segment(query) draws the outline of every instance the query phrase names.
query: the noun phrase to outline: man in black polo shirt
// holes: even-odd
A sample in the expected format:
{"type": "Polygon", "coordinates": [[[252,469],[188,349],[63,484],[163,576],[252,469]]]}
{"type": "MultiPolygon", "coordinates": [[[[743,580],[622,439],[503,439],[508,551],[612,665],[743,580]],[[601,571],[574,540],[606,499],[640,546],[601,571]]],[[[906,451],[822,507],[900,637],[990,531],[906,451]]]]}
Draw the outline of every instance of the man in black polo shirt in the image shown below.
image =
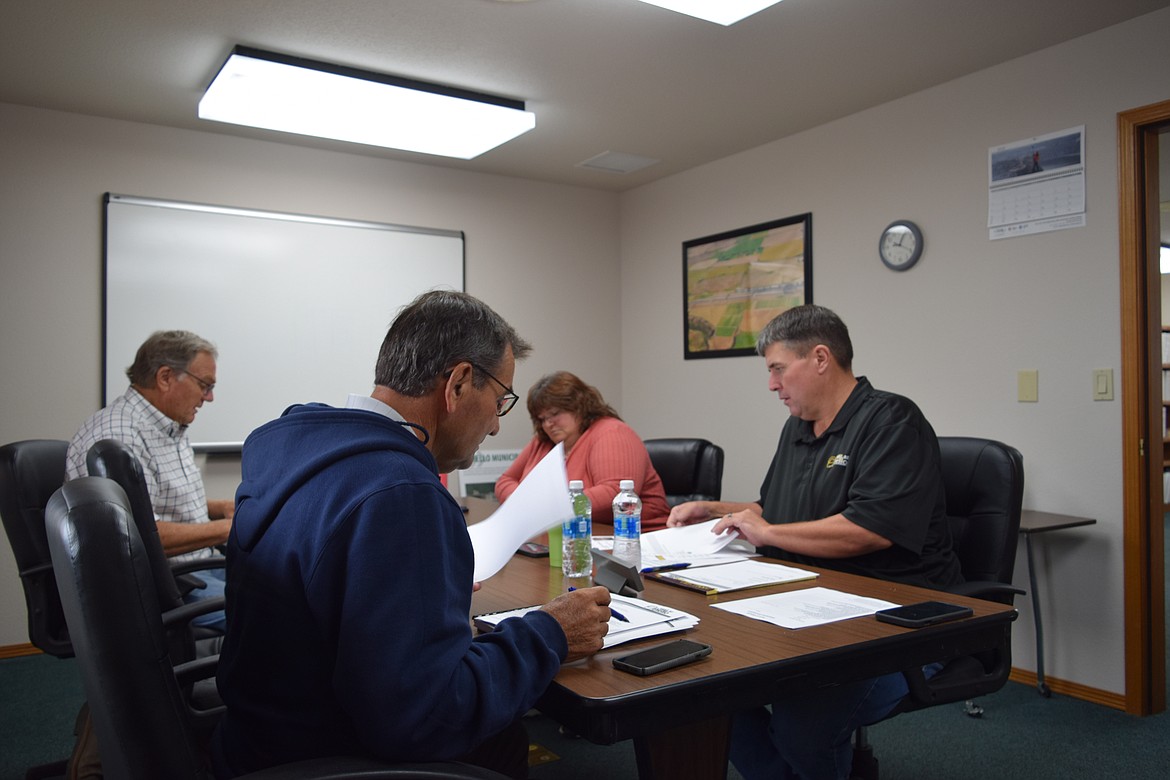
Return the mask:
{"type": "MultiPolygon", "coordinates": [[[[791,309],[773,319],[758,336],[757,350],[767,363],[770,390],[776,392],[790,413],[757,502],[690,502],[673,508],[667,525],[683,525],[723,515],[714,532],[733,527],[766,556],[926,587],[947,587],[963,581],[945,518],[945,502],[936,434],[915,404],[907,398],[874,389],[866,378],[852,375],[853,352],[848,330],[837,315],[824,307],[807,305],[791,309]]],[[[857,726],[872,723],[887,715],[908,690],[900,673],[786,699],[736,716],[732,739],[732,762],[745,778],[846,778],[850,769],[850,736],[857,726]]]]}

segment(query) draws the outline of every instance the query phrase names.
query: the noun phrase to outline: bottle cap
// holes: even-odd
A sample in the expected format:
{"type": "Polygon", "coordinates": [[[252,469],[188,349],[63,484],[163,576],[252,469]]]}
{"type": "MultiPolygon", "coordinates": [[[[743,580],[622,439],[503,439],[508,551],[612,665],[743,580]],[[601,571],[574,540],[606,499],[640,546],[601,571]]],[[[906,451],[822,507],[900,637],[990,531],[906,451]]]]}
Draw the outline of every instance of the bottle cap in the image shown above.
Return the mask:
{"type": "Polygon", "coordinates": [[[624,491],[628,490],[632,491],[634,488],[634,481],[629,479],[624,479],[620,481],[620,490],[624,491]]]}
{"type": "Polygon", "coordinates": [[[571,480],[568,484],[570,490],[583,490],[584,488],[582,480],[571,480]]]}

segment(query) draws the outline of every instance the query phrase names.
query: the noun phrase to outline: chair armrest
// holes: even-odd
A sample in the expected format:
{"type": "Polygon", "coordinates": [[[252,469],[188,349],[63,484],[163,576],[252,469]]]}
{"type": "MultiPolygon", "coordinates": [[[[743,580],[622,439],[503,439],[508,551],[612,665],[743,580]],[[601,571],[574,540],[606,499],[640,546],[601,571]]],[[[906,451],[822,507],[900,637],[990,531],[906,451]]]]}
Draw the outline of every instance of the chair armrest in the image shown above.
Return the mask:
{"type": "Polygon", "coordinates": [[[900,705],[900,709],[914,709],[935,704],[961,700],[988,693],[989,681],[999,681],[990,685],[997,688],[1005,682],[1010,669],[1000,662],[998,655],[990,673],[975,656],[961,656],[947,663],[945,667],[928,680],[920,667],[902,671],[909,690],[907,706],[900,705]]]}
{"type": "Polygon", "coordinates": [[[198,571],[217,569],[225,568],[226,560],[223,556],[212,556],[193,560],[179,561],[170,562],[172,572],[177,575],[198,571]]]}
{"type": "Polygon", "coordinates": [[[219,658],[218,654],[178,664],[174,667],[175,677],[181,688],[199,681],[213,679],[217,673],[219,658]]]}
{"type": "Polygon", "coordinates": [[[170,629],[176,626],[188,625],[194,618],[224,609],[225,599],[221,597],[203,599],[165,611],[162,615],[162,622],[165,629],[170,629]]]}
{"type": "Polygon", "coordinates": [[[177,561],[170,564],[180,595],[185,596],[193,590],[206,587],[204,580],[190,573],[205,570],[221,569],[225,567],[226,559],[221,556],[185,561],[177,561]]]}
{"type": "Polygon", "coordinates": [[[53,566],[51,562],[46,562],[48,563],[39,564],[19,571],[17,575],[23,578],[47,572],[51,575],[53,574],[53,566]]]}
{"type": "Polygon", "coordinates": [[[216,689],[216,676],[218,668],[219,656],[213,655],[178,664],[173,669],[176,681],[180,688],[184,690],[188,714],[192,728],[204,739],[210,738],[211,733],[226,711],[226,707],[222,702],[216,689]]]}
{"type": "Polygon", "coordinates": [[[1007,584],[994,581],[970,581],[948,588],[947,592],[974,598],[988,598],[1010,604],[1012,595],[1023,595],[1027,592],[1020,588],[1007,584]]]}

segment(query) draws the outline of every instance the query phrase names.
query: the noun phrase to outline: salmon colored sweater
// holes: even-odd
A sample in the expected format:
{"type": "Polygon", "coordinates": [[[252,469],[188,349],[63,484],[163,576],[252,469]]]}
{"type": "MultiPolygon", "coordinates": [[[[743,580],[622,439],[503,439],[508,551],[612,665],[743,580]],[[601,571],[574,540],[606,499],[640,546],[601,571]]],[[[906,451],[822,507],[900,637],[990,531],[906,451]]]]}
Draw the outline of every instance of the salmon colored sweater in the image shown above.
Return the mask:
{"type": "MultiPolygon", "coordinates": [[[[612,523],[612,500],[619,491],[619,484],[622,479],[633,479],[636,491],[643,502],[642,527],[643,532],[665,527],[669,509],[661,479],[654,469],[642,440],[627,424],[615,418],[607,417],[594,421],[578,439],[566,457],[566,472],[569,480],[582,480],[592,504],[592,518],[595,522],[612,523]]],[[[512,494],[520,482],[552,448],[552,444],[534,436],[507,470],[499,478],[495,486],[495,497],[502,503],[512,494]]]]}

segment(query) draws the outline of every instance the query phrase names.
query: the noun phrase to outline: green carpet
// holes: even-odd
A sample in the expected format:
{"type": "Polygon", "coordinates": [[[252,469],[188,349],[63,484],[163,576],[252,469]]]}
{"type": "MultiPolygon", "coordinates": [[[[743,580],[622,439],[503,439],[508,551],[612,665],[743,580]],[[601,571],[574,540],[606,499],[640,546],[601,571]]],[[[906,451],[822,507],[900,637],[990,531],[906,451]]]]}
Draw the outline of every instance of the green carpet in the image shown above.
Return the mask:
{"type": "MultiPolygon", "coordinates": [[[[1166,776],[1170,749],[1170,713],[1140,719],[1112,709],[1057,695],[1047,700],[1030,687],[1010,682],[1000,693],[979,700],[986,712],[980,720],[965,716],[960,705],[947,705],[903,715],[869,729],[884,780],[984,780],[991,778],[1159,778],[1166,776]]],[[[0,660],[0,780],[21,780],[27,767],[66,757],[72,746],[73,719],[84,698],[76,662],[41,656],[0,660]]],[[[633,780],[637,775],[631,743],[601,746],[560,734],[555,722],[539,714],[525,719],[532,741],[555,757],[532,768],[531,780],[633,780]]],[[[739,780],[732,768],[728,778],[739,780]]]]}
{"type": "Polygon", "coordinates": [[[78,666],[72,658],[64,660],[44,655],[3,659],[0,663],[0,780],[23,780],[27,767],[50,763],[67,758],[73,745],[73,732],[76,715],[85,699],[78,666]]]}
{"type": "MultiPolygon", "coordinates": [[[[1047,700],[1030,687],[1011,682],[997,694],[978,700],[986,711],[980,719],[966,716],[960,703],[905,714],[871,727],[869,733],[883,780],[981,780],[1009,778],[1126,778],[1130,780],[1166,777],[1170,772],[1170,713],[1141,719],[1112,709],[1057,695],[1047,700]]],[[[561,758],[531,769],[531,780],[633,780],[636,776],[632,746],[628,742],[604,747],[560,735],[554,722],[540,716],[526,719],[531,740],[561,758]]],[[[727,776],[733,780],[740,776],[732,769],[727,776]]]]}

